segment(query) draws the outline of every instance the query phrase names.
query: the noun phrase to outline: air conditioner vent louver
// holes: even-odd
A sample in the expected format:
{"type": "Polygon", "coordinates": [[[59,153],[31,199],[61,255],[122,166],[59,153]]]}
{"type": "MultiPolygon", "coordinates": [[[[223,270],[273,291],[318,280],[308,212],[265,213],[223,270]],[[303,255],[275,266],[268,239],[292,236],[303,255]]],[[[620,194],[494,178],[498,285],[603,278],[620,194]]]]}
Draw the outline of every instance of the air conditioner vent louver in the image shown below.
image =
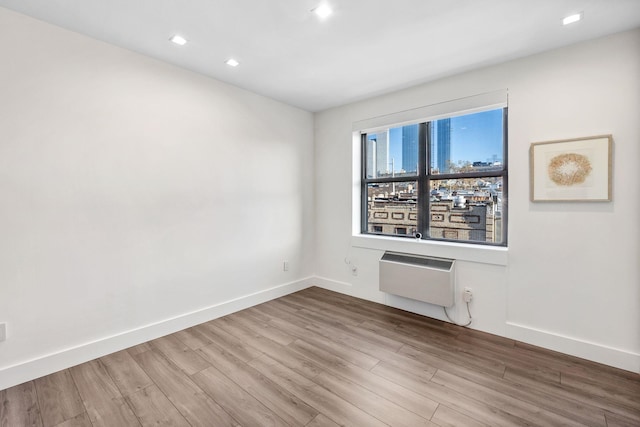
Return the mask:
{"type": "Polygon", "coordinates": [[[400,296],[450,308],[454,303],[454,272],[455,260],[438,258],[426,257],[397,253],[385,252],[379,263],[379,286],[381,291],[400,296]]]}

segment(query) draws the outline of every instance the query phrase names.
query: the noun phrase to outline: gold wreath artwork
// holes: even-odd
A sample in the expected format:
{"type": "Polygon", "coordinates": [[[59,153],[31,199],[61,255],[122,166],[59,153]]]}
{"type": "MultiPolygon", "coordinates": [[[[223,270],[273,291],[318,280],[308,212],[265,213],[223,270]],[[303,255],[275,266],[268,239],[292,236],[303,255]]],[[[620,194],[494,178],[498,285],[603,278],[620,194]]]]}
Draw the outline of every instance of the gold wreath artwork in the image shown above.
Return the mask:
{"type": "Polygon", "coordinates": [[[530,201],[535,202],[610,202],[612,198],[612,158],[613,140],[612,135],[600,135],[587,137],[532,143],[529,150],[530,182],[530,201]]]}
{"type": "Polygon", "coordinates": [[[583,183],[586,179],[592,170],[592,166],[587,156],[575,153],[564,153],[556,156],[552,158],[548,166],[548,170],[549,178],[555,183],[562,186],[570,186],[583,183]]]}

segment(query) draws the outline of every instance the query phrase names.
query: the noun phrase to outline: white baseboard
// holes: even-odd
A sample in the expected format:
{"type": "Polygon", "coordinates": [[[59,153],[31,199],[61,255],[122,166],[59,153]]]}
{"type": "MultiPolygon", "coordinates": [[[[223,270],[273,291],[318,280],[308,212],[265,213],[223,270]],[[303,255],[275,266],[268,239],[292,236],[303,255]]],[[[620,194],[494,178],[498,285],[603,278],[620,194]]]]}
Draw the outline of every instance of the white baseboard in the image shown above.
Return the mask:
{"type": "Polygon", "coordinates": [[[300,280],[284,284],[188,313],[134,329],[115,335],[79,345],[0,369],[0,391],[8,388],[103,356],[114,352],[212,320],[232,313],[312,286],[317,281],[312,276],[300,280]]]}
{"type": "Polygon", "coordinates": [[[507,322],[506,329],[507,337],[513,339],[552,350],[593,361],[640,374],[640,354],[595,343],[579,339],[558,334],[553,332],[541,330],[518,324],[511,322],[507,322]]]}
{"type": "Polygon", "coordinates": [[[352,285],[349,283],[337,281],[329,279],[323,277],[315,276],[313,279],[315,286],[325,289],[345,294],[351,295],[351,291],[352,285]]]}
{"type": "Polygon", "coordinates": [[[385,299],[385,294],[381,293],[377,289],[371,290],[366,287],[355,285],[357,286],[352,285],[351,283],[333,280],[324,277],[316,276],[314,279],[314,285],[318,287],[340,293],[369,301],[387,305],[385,299]]]}

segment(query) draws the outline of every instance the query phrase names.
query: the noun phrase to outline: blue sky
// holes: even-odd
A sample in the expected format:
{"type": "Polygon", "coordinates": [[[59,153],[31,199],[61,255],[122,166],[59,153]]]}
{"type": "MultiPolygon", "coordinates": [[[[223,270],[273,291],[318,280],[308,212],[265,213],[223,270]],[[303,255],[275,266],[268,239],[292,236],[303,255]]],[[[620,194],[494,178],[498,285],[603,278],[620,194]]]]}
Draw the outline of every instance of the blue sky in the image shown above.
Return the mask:
{"type": "MultiPolygon", "coordinates": [[[[451,118],[451,158],[452,162],[465,161],[473,162],[478,161],[485,162],[496,155],[498,160],[502,162],[502,147],[503,139],[502,130],[503,110],[499,109],[451,118]]],[[[402,127],[389,129],[390,155],[394,160],[397,170],[402,163],[402,127]]]]}
{"type": "Polygon", "coordinates": [[[486,161],[496,155],[499,160],[502,160],[502,149],[503,141],[502,118],[503,113],[502,109],[483,112],[457,117],[451,119],[451,157],[453,162],[458,162],[458,160],[474,162],[475,161],[486,161]]]}

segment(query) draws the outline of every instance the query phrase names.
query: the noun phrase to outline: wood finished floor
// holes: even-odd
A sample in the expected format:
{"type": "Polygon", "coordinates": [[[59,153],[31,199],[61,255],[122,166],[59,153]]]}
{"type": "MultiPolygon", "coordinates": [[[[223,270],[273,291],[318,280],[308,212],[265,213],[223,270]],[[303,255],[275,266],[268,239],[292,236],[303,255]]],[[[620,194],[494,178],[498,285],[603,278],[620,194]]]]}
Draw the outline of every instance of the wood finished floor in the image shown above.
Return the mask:
{"type": "Polygon", "coordinates": [[[362,427],[389,426],[640,426],[640,379],[639,375],[386,307],[314,287],[165,337],[160,338],[0,392],[0,426],[192,426],[300,426],[319,427],[345,425],[362,427]]]}

